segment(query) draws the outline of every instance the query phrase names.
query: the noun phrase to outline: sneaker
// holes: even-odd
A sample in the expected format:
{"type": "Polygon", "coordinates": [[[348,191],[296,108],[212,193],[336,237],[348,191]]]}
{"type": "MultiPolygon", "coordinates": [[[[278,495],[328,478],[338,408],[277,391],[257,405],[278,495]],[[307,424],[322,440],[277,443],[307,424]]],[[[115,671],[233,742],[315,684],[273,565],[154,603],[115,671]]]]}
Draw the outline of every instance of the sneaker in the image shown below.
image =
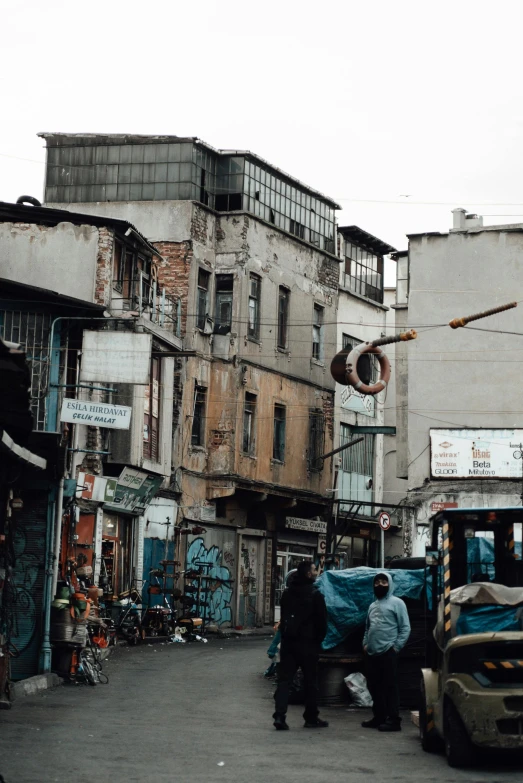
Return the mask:
{"type": "Polygon", "coordinates": [[[378,729],[383,723],[383,721],[375,717],[373,718],[362,722],[361,725],[364,728],[373,728],[378,729]]]}
{"type": "Polygon", "coordinates": [[[386,721],[377,727],[380,732],[397,732],[401,731],[401,723],[399,722],[386,721]]]}
{"type": "Polygon", "coordinates": [[[287,723],[286,724],[285,716],[276,716],[273,724],[277,731],[278,730],[289,730],[289,727],[287,723]]]}
{"type": "Polygon", "coordinates": [[[319,719],[317,719],[313,721],[305,721],[304,726],[304,728],[325,728],[329,725],[327,721],[317,718],[319,719]]]}

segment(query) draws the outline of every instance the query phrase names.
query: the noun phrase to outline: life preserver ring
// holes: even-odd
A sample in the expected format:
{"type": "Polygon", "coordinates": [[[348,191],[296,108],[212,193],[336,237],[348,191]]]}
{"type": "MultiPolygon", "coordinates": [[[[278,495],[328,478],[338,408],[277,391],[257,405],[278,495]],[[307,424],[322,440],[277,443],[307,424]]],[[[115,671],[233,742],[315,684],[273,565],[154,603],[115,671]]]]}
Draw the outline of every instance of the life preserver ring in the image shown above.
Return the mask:
{"type": "Polygon", "coordinates": [[[346,363],[346,378],[347,384],[353,386],[357,391],[367,395],[377,395],[387,387],[391,374],[391,365],[386,355],[381,347],[375,347],[370,343],[366,342],[354,347],[347,356],[346,363]],[[380,367],[380,378],[376,383],[370,386],[362,382],[357,373],[357,365],[360,355],[370,353],[377,356],[380,367]]]}

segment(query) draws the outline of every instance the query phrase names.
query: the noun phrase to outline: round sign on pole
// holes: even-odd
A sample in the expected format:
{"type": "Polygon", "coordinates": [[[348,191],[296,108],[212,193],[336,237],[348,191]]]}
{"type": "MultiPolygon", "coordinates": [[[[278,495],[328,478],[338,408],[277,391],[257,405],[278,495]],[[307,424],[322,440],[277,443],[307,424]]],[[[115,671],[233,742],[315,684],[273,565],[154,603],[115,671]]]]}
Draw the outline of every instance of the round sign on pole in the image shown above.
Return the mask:
{"type": "Polygon", "coordinates": [[[379,525],[382,530],[386,531],[390,528],[391,524],[391,515],[387,512],[381,512],[379,516],[379,525]]]}

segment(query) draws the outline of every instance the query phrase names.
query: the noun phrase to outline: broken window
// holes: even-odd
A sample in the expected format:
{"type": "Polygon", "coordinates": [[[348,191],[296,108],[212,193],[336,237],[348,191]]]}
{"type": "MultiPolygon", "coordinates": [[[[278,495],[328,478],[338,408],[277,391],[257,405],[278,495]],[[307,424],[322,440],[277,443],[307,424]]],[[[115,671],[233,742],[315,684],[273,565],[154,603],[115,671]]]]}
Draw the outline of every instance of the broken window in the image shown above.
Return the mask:
{"type": "Polygon", "coordinates": [[[200,268],[198,270],[197,308],[196,315],[196,326],[202,330],[205,328],[206,318],[208,314],[208,305],[209,283],[210,273],[200,268]]]}
{"type": "Polygon", "coordinates": [[[305,239],[305,226],[301,224],[295,220],[291,219],[290,222],[290,232],[301,239],[305,239]]]}
{"type": "Polygon", "coordinates": [[[233,284],[233,274],[223,274],[221,275],[216,275],[215,318],[215,323],[214,332],[217,334],[226,334],[231,331],[232,323],[233,284]]]}
{"type": "Polygon", "coordinates": [[[323,329],[324,309],[321,305],[314,304],[313,315],[313,328],[312,351],[312,358],[318,361],[323,361],[323,329]]]}
{"type": "Polygon", "coordinates": [[[283,463],[285,459],[286,424],[286,406],[279,404],[275,404],[274,409],[274,426],[273,449],[273,459],[283,463]]]}
{"type": "Polygon", "coordinates": [[[288,344],[288,319],[289,307],[290,291],[286,288],[281,286],[279,287],[278,310],[278,323],[277,346],[282,349],[286,349],[288,344]]]}
{"type": "Polygon", "coordinates": [[[309,414],[309,438],[308,461],[308,471],[321,471],[323,467],[323,461],[321,457],[324,452],[324,415],[322,409],[312,409],[309,414]]]}
{"type": "Polygon", "coordinates": [[[251,274],[249,278],[249,290],[248,313],[248,336],[258,340],[260,331],[260,302],[261,278],[255,274],[251,274]]]}
{"type": "Polygon", "coordinates": [[[205,442],[205,413],[207,389],[204,387],[197,384],[195,386],[193,408],[193,419],[191,439],[191,444],[194,446],[204,446],[205,442]]]}
{"type": "Polygon", "coordinates": [[[251,455],[254,453],[255,439],[255,416],[257,399],[256,395],[246,391],[245,396],[243,424],[243,430],[242,449],[243,453],[251,455]]]}

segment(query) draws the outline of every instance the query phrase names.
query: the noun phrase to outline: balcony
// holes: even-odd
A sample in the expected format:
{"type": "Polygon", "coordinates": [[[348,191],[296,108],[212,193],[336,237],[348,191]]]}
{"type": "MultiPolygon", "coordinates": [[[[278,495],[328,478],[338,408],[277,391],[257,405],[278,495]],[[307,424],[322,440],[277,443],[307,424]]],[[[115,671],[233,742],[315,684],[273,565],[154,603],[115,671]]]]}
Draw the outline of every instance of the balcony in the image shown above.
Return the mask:
{"type": "Polygon", "coordinates": [[[111,302],[111,308],[114,313],[121,313],[136,314],[167,330],[179,338],[181,337],[181,299],[171,297],[154,281],[152,282],[140,271],[135,279],[119,280],[113,280],[113,294],[111,302]]]}

